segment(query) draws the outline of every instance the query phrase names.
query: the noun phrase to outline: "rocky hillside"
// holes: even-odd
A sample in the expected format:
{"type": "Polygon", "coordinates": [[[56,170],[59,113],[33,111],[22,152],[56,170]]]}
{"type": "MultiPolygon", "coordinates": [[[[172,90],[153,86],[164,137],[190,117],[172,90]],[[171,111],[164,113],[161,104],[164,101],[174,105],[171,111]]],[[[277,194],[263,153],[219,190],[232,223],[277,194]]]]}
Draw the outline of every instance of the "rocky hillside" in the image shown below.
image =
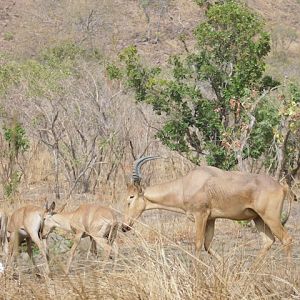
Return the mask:
{"type": "MultiPolygon", "coordinates": [[[[17,56],[33,56],[42,48],[67,40],[74,40],[82,44],[99,48],[105,56],[112,57],[126,46],[133,43],[138,45],[140,52],[157,64],[162,63],[166,60],[170,53],[184,51],[183,44],[178,40],[181,35],[187,36],[188,46],[193,43],[192,30],[203,17],[203,11],[191,0],[164,0],[144,1],[130,0],[126,1],[120,0],[57,1],[29,0],[20,1],[12,0],[0,0],[0,51],[17,56]]],[[[299,55],[300,51],[300,0],[247,0],[246,3],[265,18],[269,30],[272,34],[273,44],[273,49],[269,59],[270,70],[276,77],[281,75],[295,77],[300,71],[299,55]]]]}

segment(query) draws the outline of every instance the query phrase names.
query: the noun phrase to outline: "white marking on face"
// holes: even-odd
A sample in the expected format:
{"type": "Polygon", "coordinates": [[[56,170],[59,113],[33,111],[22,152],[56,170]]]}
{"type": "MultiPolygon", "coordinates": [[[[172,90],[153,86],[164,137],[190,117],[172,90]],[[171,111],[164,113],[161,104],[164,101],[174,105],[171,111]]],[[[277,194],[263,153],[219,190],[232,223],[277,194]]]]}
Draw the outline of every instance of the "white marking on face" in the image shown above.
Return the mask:
{"type": "Polygon", "coordinates": [[[19,234],[25,237],[29,235],[28,234],[25,230],[26,229],[20,228],[19,230],[19,234]]]}
{"type": "Polygon", "coordinates": [[[133,196],[132,194],[130,197],[129,195],[128,204],[129,205],[130,205],[134,202],[135,198],[134,194],[133,196]]]}

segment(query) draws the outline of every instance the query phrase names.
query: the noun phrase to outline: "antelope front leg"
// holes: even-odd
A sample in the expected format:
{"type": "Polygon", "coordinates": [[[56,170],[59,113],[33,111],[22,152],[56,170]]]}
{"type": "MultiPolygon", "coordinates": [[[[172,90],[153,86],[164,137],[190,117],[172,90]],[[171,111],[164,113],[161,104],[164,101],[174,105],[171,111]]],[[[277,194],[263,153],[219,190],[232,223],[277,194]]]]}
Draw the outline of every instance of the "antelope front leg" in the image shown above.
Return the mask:
{"type": "Polygon", "coordinates": [[[194,215],[195,219],[196,233],[195,241],[195,245],[196,255],[199,256],[200,256],[200,252],[203,245],[204,240],[205,236],[205,232],[207,221],[209,215],[209,211],[202,211],[204,212],[200,212],[194,215]]]}
{"type": "Polygon", "coordinates": [[[70,255],[68,260],[67,265],[65,269],[65,273],[68,274],[69,272],[70,266],[72,261],[77,247],[82,237],[83,233],[81,231],[80,233],[76,233],[74,239],[72,247],[70,251],[70,255]]]}
{"type": "Polygon", "coordinates": [[[31,260],[33,261],[33,256],[32,245],[32,241],[30,237],[26,237],[27,251],[28,254],[31,260]]]}
{"type": "Polygon", "coordinates": [[[90,238],[90,245],[88,250],[86,259],[88,260],[90,252],[91,253],[94,255],[97,256],[97,250],[96,243],[92,237],[88,237],[90,238]]]}
{"type": "Polygon", "coordinates": [[[108,240],[106,238],[94,237],[94,239],[98,246],[102,247],[103,251],[103,255],[102,255],[104,263],[105,262],[104,266],[105,266],[110,257],[112,249],[112,248],[113,247],[108,244],[108,240]]]}
{"type": "Polygon", "coordinates": [[[50,271],[47,258],[46,249],[44,249],[44,246],[42,241],[41,241],[37,232],[28,232],[32,240],[38,247],[45,261],[45,271],[48,275],[50,272],[50,271]]]}
{"type": "Polygon", "coordinates": [[[18,249],[18,243],[19,241],[18,236],[18,232],[14,232],[10,233],[10,234],[8,246],[8,253],[6,261],[6,266],[7,266],[11,265],[14,260],[15,255],[16,256],[18,249]]]}
{"type": "Polygon", "coordinates": [[[28,236],[27,238],[26,236],[27,252],[28,254],[32,263],[35,268],[36,273],[38,274],[39,272],[38,268],[36,264],[33,256],[32,245],[32,240],[30,236],[28,236]]]}
{"type": "Polygon", "coordinates": [[[49,261],[49,252],[47,243],[47,239],[45,238],[43,239],[42,240],[44,249],[45,249],[47,261],[49,261]]]}
{"type": "Polygon", "coordinates": [[[212,249],[211,249],[210,245],[214,235],[215,219],[211,220],[208,220],[207,223],[205,233],[204,247],[207,252],[214,257],[220,262],[222,261],[222,260],[219,254],[212,249]]]}

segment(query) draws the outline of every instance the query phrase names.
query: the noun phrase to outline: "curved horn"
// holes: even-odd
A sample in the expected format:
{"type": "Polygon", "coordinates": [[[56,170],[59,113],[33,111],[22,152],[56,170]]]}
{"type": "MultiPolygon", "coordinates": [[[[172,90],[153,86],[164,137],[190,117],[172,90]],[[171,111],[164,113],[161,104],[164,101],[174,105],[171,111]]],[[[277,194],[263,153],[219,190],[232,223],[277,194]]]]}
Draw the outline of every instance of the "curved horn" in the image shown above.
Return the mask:
{"type": "Polygon", "coordinates": [[[134,162],[132,178],[133,180],[133,182],[138,182],[138,184],[141,180],[141,170],[140,172],[141,167],[145,162],[156,159],[161,158],[158,156],[145,156],[147,157],[142,157],[138,159],[134,162]]]}

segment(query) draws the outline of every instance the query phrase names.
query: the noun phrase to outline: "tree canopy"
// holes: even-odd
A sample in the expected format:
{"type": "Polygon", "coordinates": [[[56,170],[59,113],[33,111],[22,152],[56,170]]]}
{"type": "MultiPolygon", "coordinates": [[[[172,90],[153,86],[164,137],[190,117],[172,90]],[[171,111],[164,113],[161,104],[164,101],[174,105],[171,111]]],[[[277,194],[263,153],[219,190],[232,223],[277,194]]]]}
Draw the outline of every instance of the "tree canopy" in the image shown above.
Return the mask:
{"type": "Polygon", "coordinates": [[[179,152],[198,165],[205,159],[208,164],[225,169],[230,169],[237,165],[242,170],[246,170],[245,160],[253,162],[263,158],[264,166],[280,174],[288,169],[279,149],[284,148],[284,157],[289,156],[288,151],[299,156],[293,136],[300,127],[291,121],[299,112],[299,100],[296,100],[299,90],[297,86],[284,85],[279,89],[280,83],[265,74],[265,59],[270,50],[270,35],[265,31],[263,20],[246,6],[233,1],[225,1],[208,6],[205,21],[200,23],[194,31],[197,46],[192,51],[185,47],[186,51],[180,55],[170,57],[166,68],[149,67],[144,64],[135,46],[128,47],[119,55],[124,68],[109,72],[113,78],[123,74],[128,87],[134,92],[136,101],[151,104],[155,112],[163,117],[164,124],[157,133],[157,137],[171,149],[179,152]],[[295,107],[288,119],[284,112],[287,106],[295,107]],[[282,97],[283,90],[287,95],[282,97]],[[288,104],[282,101],[281,96],[288,104]]]}

